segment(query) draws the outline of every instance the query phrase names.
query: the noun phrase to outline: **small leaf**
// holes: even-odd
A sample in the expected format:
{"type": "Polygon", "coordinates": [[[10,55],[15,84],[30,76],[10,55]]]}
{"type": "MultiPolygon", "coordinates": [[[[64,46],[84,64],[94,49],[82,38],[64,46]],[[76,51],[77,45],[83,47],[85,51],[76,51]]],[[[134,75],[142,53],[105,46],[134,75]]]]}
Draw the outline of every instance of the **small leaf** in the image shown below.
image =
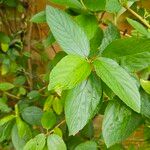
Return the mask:
{"type": "Polygon", "coordinates": [[[48,150],[67,150],[66,146],[63,140],[60,136],[53,134],[51,135],[49,135],[47,140],[48,150]]]}
{"type": "Polygon", "coordinates": [[[62,89],[60,90],[70,89],[72,88],[83,80],[87,78],[91,71],[90,64],[84,59],[80,57],[72,55],[67,55],[69,56],[64,57],[53,69],[50,74],[50,82],[48,88],[48,90],[52,90],[53,89],[57,90],[62,89]]]}
{"type": "Polygon", "coordinates": [[[23,149],[24,150],[43,150],[44,147],[46,142],[46,138],[44,134],[39,134],[32,139],[27,142],[23,149]]]}
{"type": "Polygon", "coordinates": [[[28,107],[24,109],[23,110],[21,113],[22,117],[25,121],[31,125],[41,125],[41,122],[40,122],[42,115],[42,110],[39,108],[35,106],[31,106],[29,107],[28,107]]]}
{"type": "Polygon", "coordinates": [[[59,128],[54,128],[54,134],[55,134],[61,137],[63,136],[62,130],[59,128]]]}
{"type": "Polygon", "coordinates": [[[3,52],[7,52],[9,48],[9,44],[3,43],[1,43],[1,48],[3,52]]]}
{"type": "Polygon", "coordinates": [[[123,102],[135,111],[139,113],[140,111],[141,105],[140,96],[136,83],[130,75],[114,61],[108,58],[104,58],[102,57],[98,59],[94,62],[94,64],[95,70],[97,74],[106,84],[123,102]]]}
{"type": "Polygon", "coordinates": [[[137,127],[141,124],[142,120],[141,116],[137,114],[127,107],[121,103],[121,101],[114,99],[116,100],[111,101],[107,107],[105,112],[104,117],[102,128],[102,129],[104,140],[108,148],[113,145],[117,143],[119,143],[126,139],[137,127]]]}
{"type": "Polygon", "coordinates": [[[53,109],[56,113],[56,114],[60,115],[62,113],[63,109],[63,105],[61,101],[62,100],[56,97],[53,102],[53,106],[52,104],[53,108],[53,109]]]}
{"type": "Polygon", "coordinates": [[[43,110],[46,111],[52,110],[51,109],[51,108],[54,98],[55,97],[51,95],[49,96],[48,96],[44,104],[43,110]]]}
{"type": "Polygon", "coordinates": [[[41,120],[42,125],[46,130],[47,128],[47,130],[52,128],[56,123],[56,118],[55,114],[51,111],[47,112],[44,112],[42,117],[41,120]]]}
{"type": "Polygon", "coordinates": [[[65,101],[65,111],[66,121],[69,129],[69,133],[70,135],[74,135],[82,129],[95,114],[97,109],[97,107],[100,102],[101,96],[102,94],[101,83],[98,77],[97,76],[92,74],[88,80],[84,81],[73,89],[69,91],[65,101]]]}
{"type": "Polygon", "coordinates": [[[89,141],[82,143],[78,145],[75,149],[76,150],[98,150],[98,146],[97,146],[96,142],[92,141],[89,141]]]}
{"type": "Polygon", "coordinates": [[[14,85],[10,83],[6,82],[2,82],[4,83],[0,83],[0,90],[5,91],[7,91],[15,87],[14,86],[14,85]]]}
{"type": "Polygon", "coordinates": [[[141,79],[140,82],[143,89],[149,94],[150,94],[150,81],[148,81],[141,79]]]}
{"type": "Polygon", "coordinates": [[[148,31],[143,25],[136,21],[132,19],[128,18],[127,17],[127,21],[128,21],[131,26],[132,24],[132,27],[138,31],[140,33],[146,36],[146,37],[150,37],[150,32],[148,32],[148,31]]]}
{"type": "Polygon", "coordinates": [[[40,11],[42,12],[39,12],[33,16],[32,15],[31,22],[38,23],[45,23],[46,21],[46,12],[44,11],[40,11]]]}
{"type": "Polygon", "coordinates": [[[47,6],[46,9],[46,19],[49,26],[56,40],[67,54],[74,54],[79,55],[83,57],[87,57],[89,55],[90,49],[90,45],[87,37],[83,30],[75,23],[69,15],[62,11],[57,9],[50,6],[47,6]]]}
{"type": "Polygon", "coordinates": [[[15,117],[15,115],[9,115],[7,116],[6,116],[0,119],[0,126],[4,125],[6,123],[14,119],[15,117]]]}

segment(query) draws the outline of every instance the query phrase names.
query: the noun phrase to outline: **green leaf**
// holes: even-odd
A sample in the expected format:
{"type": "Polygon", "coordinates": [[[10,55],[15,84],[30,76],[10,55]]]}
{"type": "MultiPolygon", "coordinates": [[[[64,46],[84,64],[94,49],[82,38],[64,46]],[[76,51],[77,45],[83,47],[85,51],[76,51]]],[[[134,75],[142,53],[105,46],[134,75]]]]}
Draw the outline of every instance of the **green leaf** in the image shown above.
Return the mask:
{"type": "Polygon", "coordinates": [[[150,58],[149,60],[150,56],[150,52],[143,52],[141,53],[140,53],[133,55],[126,56],[122,57],[120,61],[121,65],[122,66],[128,69],[133,72],[141,71],[142,70],[150,66],[150,58]]]}
{"type": "Polygon", "coordinates": [[[50,33],[51,34],[48,34],[47,38],[42,41],[45,48],[47,48],[52,45],[55,41],[55,40],[54,36],[50,33]]]}
{"type": "Polygon", "coordinates": [[[6,116],[0,119],[0,126],[4,125],[6,123],[14,119],[15,117],[15,115],[9,115],[7,116],[6,116]]]}
{"type": "Polygon", "coordinates": [[[83,0],[83,2],[86,7],[87,8],[91,10],[92,11],[98,11],[105,10],[106,0],[94,0],[94,3],[93,0],[83,0]]]}
{"type": "Polygon", "coordinates": [[[28,107],[22,110],[21,114],[23,119],[28,123],[31,125],[41,125],[41,122],[40,122],[42,115],[42,110],[39,108],[35,106],[32,106],[28,107]]]}
{"type": "Polygon", "coordinates": [[[62,130],[61,129],[56,127],[55,129],[54,127],[54,134],[55,134],[61,137],[63,136],[62,130]]]}
{"type": "Polygon", "coordinates": [[[94,36],[98,28],[99,28],[98,23],[98,22],[95,16],[91,15],[80,15],[75,18],[75,19],[79,26],[82,27],[82,28],[85,32],[89,40],[91,40],[94,36]]]}
{"type": "Polygon", "coordinates": [[[18,134],[20,137],[21,138],[25,137],[27,135],[31,137],[32,137],[32,134],[30,129],[28,125],[28,123],[27,125],[24,121],[23,122],[19,116],[18,118],[17,116],[16,121],[18,132],[18,134]]]}
{"type": "Polygon", "coordinates": [[[102,44],[100,46],[100,53],[102,53],[107,46],[112,42],[115,40],[120,38],[120,34],[119,31],[116,26],[111,23],[110,23],[106,29],[104,31],[104,37],[102,41],[102,44]]]}
{"type": "Polygon", "coordinates": [[[34,90],[30,92],[27,94],[27,97],[30,99],[38,99],[40,97],[40,93],[36,90],[34,90]]]}
{"type": "Polygon", "coordinates": [[[14,85],[10,83],[6,82],[2,82],[1,84],[0,82],[0,90],[5,91],[12,90],[10,89],[14,88],[14,85]]]}
{"type": "Polygon", "coordinates": [[[47,128],[47,130],[52,128],[56,123],[56,118],[55,114],[51,111],[47,112],[44,112],[41,120],[42,125],[46,130],[47,128]]]}
{"type": "Polygon", "coordinates": [[[96,142],[92,141],[89,141],[82,143],[78,145],[75,149],[76,150],[98,150],[98,146],[97,146],[96,142]]]}
{"type": "Polygon", "coordinates": [[[148,31],[143,25],[136,21],[132,19],[128,18],[127,19],[127,20],[131,26],[135,29],[140,33],[146,36],[146,37],[150,37],[150,32],[148,32],[148,31]]]}
{"type": "Polygon", "coordinates": [[[67,55],[69,56],[64,57],[53,69],[50,74],[50,82],[48,88],[48,90],[56,89],[55,90],[61,89],[66,90],[64,89],[69,89],[73,88],[76,84],[80,83],[81,81],[87,78],[91,71],[90,64],[84,59],[80,57],[72,55],[67,55]]]}
{"type": "Polygon", "coordinates": [[[5,33],[1,32],[0,33],[0,43],[5,43],[9,44],[10,43],[10,39],[5,33]]]}
{"type": "Polygon", "coordinates": [[[27,137],[20,138],[20,136],[18,134],[18,130],[16,125],[14,125],[12,131],[12,142],[15,149],[16,150],[23,150],[23,148],[26,143],[29,139],[28,135],[27,137]]]}
{"type": "Polygon", "coordinates": [[[53,134],[51,135],[49,135],[47,140],[48,150],[67,150],[66,146],[63,140],[60,136],[53,134]]]}
{"type": "Polygon", "coordinates": [[[41,11],[39,12],[33,16],[32,15],[31,22],[38,23],[45,23],[46,21],[46,15],[45,11],[41,11]]]}
{"type": "Polygon", "coordinates": [[[83,30],[75,23],[69,15],[62,11],[57,9],[50,6],[47,6],[46,9],[46,19],[49,26],[56,40],[60,45],[66,53],[71,54],[77,54],[83,57],[87,57],[89,55],[90,49],[90,45],[87,37],[83,30]]]}
{"type": "Polygon", "coordinates": [[[65,6],[68,6],[72,8],[79,8],[77,9],[82,8],[82,6],[78,0],[48,0],[50,1],[57,4],[65,6]]]}
{"type": "Polygon", "coordinates": [[[150,94],[150,81],[148,81],[141,79],[140,82],[143,89],[149,94],[150,94]]]}
{"type": "Polygon", "coordinates": [[[45,102],[43,107],[43,111],[47,111],[51,110],[51,108],[54,98],[55,97],[51,95],[49,96],[48,96],[45,102]]]}
{"type": "Polygon", "coordinates": [[[141,114],[145,116],[150,119],[150,108],[149,110],[150,106],[150,95],[148,94],[143,90],[141,90],[140,94],[141,92],[141,114]]]}
{"type": "Polygon", "coordinates": [[[102,57],[96,60],[95,60],[94,64],[95,70],[97,74],[106,84],[123,102],[135,111],[138,112],[140,112],[141,105],[140,96],[135,80],[122,68],[114,61],[108,58],[104,58],[102,57]]]}
{"type": "Polygon", "coordinates": [[[11,109],[8,105],[3,102],[0,101],[0,111],[3,112],[8,113],[12,110],[11,109]]]}
{"type": "Polygon", "coordinates": [[[9,48],[9,44],[1,43],[1,48],[3,52],[7,52],[9,48]]]}
{"type": "Polygon", "coordinates": [[[53,106],[52,104],[53,108],[54,112],[55,111],[57,115],[60,115],[63,111],[63,105],[61,99],[60,99],[56,97],[53,102],[53,106]]]}
{"type": "Polygon", "coordinates": [[[123,141],[125,139],[140,125],[142,120],[140,116],[127,107],[117,99],[110,102],[106,109],[102,126],[102,130],[105,143],[106,143],[107,147],[109,147],[117,143],[119,143],[123,141]]]}
{"type": "Polygon", "coordinates": [[[102,56],[107,57],[114,59],[119,59],[119,57],[121,57],[129,55],[133,55],[144,52],[150,52],[150,39],[133,38],[127,38],[123,39],[119,39],[114,41],[106,47],[107,48],[103,51],[102,56]]]}
{"type": "Polygon", "coordinates": [[[102,95],[101,83],[99,79],[96,75],[92,74],[89,78],[89,79],[84,81],[73,89],[68,92],[65,103],[65,111],[66,121],[69,129],[69,133],[70,135],[74,135],[82,129],[95,114],[102,95]]]}
{"type": "Polygon", "coordinates": [[[106,0],[106,3],[105,10],[111,13],[115,13],[119,12],[119,11],[121,8],[121,3],[120,5],[119,0],[106,0]]]}
{"type": "Polygon", "coordinates": [[[9,122],[8,122],[5,124],[1,126],[0,127],[0,143],[5,141],[6,139],[6,141],[10,138],[12,127],[14,123],[15,122],[11,121],[9,122]]]}
{"type": "Polygon", "coordinates": [[[46,142],[46,138],[44,134],[39,134],[32,139],[27,142],[23,149],[24,150],[43,150],[44,147],[46,142]]]}

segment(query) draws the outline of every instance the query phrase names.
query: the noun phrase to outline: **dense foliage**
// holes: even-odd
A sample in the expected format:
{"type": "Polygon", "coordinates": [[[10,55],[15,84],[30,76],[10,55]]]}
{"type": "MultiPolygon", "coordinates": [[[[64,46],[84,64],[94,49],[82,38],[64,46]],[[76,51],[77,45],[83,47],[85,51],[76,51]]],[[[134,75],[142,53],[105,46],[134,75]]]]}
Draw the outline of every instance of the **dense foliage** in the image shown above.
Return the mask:
{"type": "MultiPolygon", "coordinates": [[[[135,0],[54,0],[50,0],[51,5],[47,5],[45,9],[32,16],[32,18],[22,16],[29,7],[27,2],[16,0],[0,0],[0,12],[2,24],[5,24],[8,30],[4,32],[0,32],[0,63],[1,67],[0,98],[0,141],[2,149],[11,149],[12,147],[17,150],[75,150],[124,149],[123,141],[127,139],[131,134],[139,128],[144,128],[146,134],[143,138],[149,146],[150,128],[150,36],[150,13],[144,8],[139,8],[139,3],[135,0]],[[47,24],[49,28],[48,38],[37,40],[31,41],[31,29],[33,24],[47,24]],[[19,20],[23,21],[24,26],[14,31],[4,12],[8,11],[11,14],[15,10],[16,17],[23,17],[19,20]],[[127,12],[130,13],[126,19],[132,30],[130,34],[120,31],[117,25],[117,21],[121,15],[127,12]],[[55,52],[55,56],[51,61],[43,50],[50,46],[55,52]],[[32,49],[38,53],[41,59],[42,67],[33,62],[33,56],[32,49]],[[53,44],[58,44],[62,51],[56,52],[53,44]],[[112,19],[108,21],[103,17],[106,15],[111,15],[112,19]],[[95,124],[99,126],[100,132],[95,130],[95,124]],[[100,122],[95,121],[97,117],[102,118],[100,122]],[[40,72],[43,68],[44,72],[40,72]]],[[[131,149],[135,149],[132,145],[131,149]]]]}

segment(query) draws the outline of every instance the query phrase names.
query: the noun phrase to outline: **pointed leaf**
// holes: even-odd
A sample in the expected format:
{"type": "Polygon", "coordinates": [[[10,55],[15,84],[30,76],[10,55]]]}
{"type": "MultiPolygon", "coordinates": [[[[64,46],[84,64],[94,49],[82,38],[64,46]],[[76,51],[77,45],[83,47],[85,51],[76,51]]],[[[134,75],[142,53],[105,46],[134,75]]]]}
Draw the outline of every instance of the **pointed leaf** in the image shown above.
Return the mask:
{"type": "Polygon", "coordinates": [[[133,38],[127,38],[123,39],[119,39],[114,41],[106,47],[102,54],[102,56],[107,57],[114,59],[119,59],[121,57],[129,55],[132,55],[144,52],[150,52],[150,39],[133,38]]]}
{"type": "Polygon", "coordinates": [[[143,89],[149,94],[150,94],[150,81],[148,81],[141,79],[140,82],[143,89]]]}
{"type": "Polygon", "coordinates": [[[104,140],[107,146],[108,147],[109,147],[117,143],[119,143],[123,141],[125,139],[141,124],[142,120],[141,116],[137,114],[130,109],[122,103],[118,99],[110,102],[106,109],[103,122],[102,129],[104,140]]]}
{"type": "Polygon", "coordinates": [[[5,91],[9,90],[15,87],[14,86],[14,85],[10,83],[6,82],[2,82],[1,84],[0,82],[0,90],[5,91]]]}
{"type": "Polygon", "coordinates": [[[97,74],[106,84],[120,99],[136,112],[140,112],[141,105],[140,96],[137,86],[135,82],[129,74],[114,61],[108,58],[104,58],[102,57],[98,59],[94,62],[94,64],[95,70],[97,74]]]}
{"type": "Polygon", "coordinates": [[[50,82],[48,88],[50,90],[54,89],[56,90],[61,89],[65,90],[66,89],[70,89],[74,87],[75,85],[79,83],[83,80],[87,78],[91,71],[90,64],[83,58],[77,56],[71,55],[67,55],[69,56],[64,57],[53,69],[50,74],[50,82]]]}
{"type": "Polygon", "coordinates": [[[81,56],[86,57],[89,55],[90,49],[90,45],[87,37],[83,30],[78,26],[76,22],[74,22],[72,18],[69,15],[62,11],[57,9],[50,6],[47,6],[46,9],[46,19],[49,26],[56,40],[60,45],[66,53],[71,54],[77,54],[81,56]]]}
{"type": "Polygon", "coordinates": [[[94,75],[91,75],[88,80],[84,81],[73,89],[68,92],[65,103],[65,111],[66,121],[69,129],[69,133],[70,135],[74,135],[82,129],[94,115],[97,109],[97,107],[100,102],[101,96],[102,94],[101,83],[98,77],[94,75]]]}

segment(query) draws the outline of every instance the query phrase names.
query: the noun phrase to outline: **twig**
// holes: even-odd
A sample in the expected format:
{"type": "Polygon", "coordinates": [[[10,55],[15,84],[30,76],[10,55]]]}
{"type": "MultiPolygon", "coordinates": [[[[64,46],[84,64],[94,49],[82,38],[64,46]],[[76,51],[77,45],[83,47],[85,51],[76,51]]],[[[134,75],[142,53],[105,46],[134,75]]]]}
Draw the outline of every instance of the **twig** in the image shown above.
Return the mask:
{"type": "Polygon", "coordinates": [[[146,26],[148,26],[146,27],[150,29],[150,24],[143,18],[134,11],[127,6],[122,6],[125,8],[132,14],[137,18],[146,26]]]}
{"type": "Polygon", "coordinates": [[[6,95],[12,98],[19,100],[21,98],[19,97],[14,95],[7,92],[4,92],[6,95]]]}
{"type": "Polygon", "coordinates": [[[50,131],[46,133],[46,137],[47,136],[54,132],[54,129],[59,127],[67,121],[64,120],[62,121],[57,125],[50,131]]]}

